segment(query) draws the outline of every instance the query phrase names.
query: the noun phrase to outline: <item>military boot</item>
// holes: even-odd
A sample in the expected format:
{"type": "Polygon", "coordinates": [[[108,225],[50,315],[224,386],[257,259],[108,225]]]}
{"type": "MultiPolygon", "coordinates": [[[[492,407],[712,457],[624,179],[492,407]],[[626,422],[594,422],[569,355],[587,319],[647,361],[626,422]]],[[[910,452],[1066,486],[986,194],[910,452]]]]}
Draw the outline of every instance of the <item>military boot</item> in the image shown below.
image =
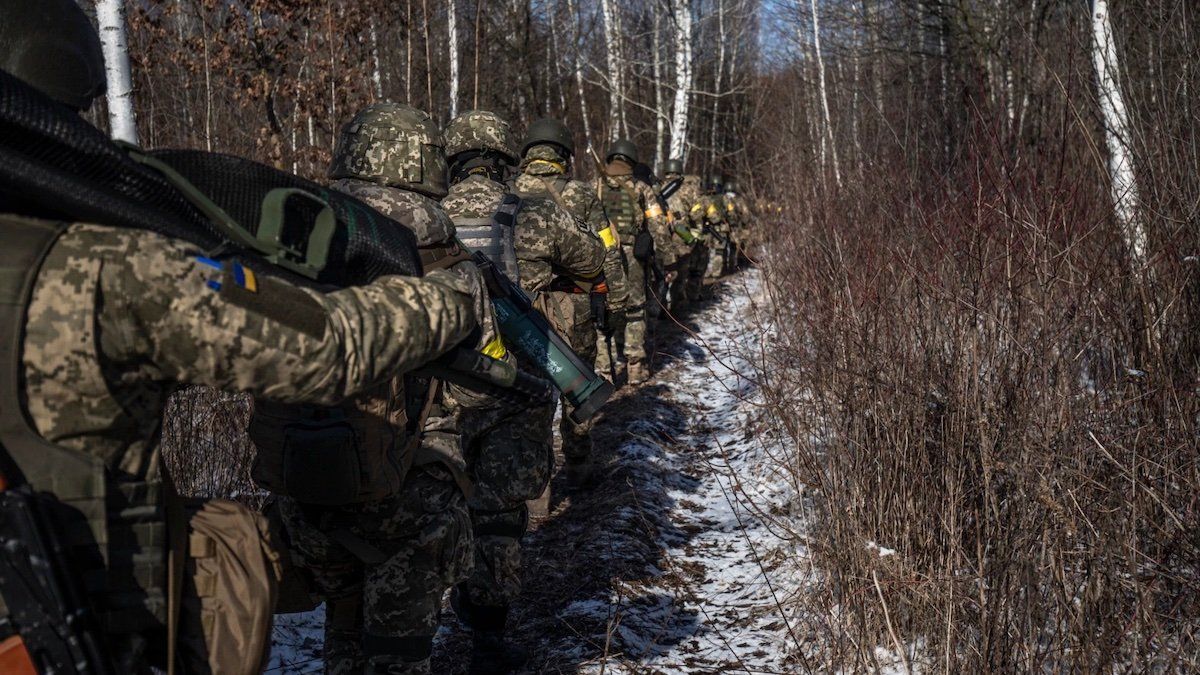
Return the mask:
{"type": "Polygon", "coordinates": [[[586,488],[595,484],[595,476],[594,465],[590,459],[584,457],[584,459],[573,461],[569,459],[565,465],[565,470],[568,484],[570,488],[574,490],[586,488]]]}
{"type": "Polygon", "coordinates": [[[472,654],[468,674],[473,675],[502,675],[515,672],[528,661],[529,655],[526,649],[515,643],[505,640],[503,631],[474,631],[473,636],[472,654]]]}
{"type": "Polygon", "coordinates": [[[649,377],[649,371],[646,365],[641,362],[630,362],[628,366],[628,381],[630,385],[644,383],[649,377]]]}

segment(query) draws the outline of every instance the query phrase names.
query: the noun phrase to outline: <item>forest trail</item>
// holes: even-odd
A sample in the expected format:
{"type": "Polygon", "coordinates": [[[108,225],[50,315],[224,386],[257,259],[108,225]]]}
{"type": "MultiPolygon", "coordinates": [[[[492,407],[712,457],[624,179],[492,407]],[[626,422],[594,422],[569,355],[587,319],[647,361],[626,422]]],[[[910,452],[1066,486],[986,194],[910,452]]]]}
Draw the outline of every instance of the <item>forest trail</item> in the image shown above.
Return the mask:
{"type": "MultiPolygon", "coordinates": [[[[601,484],[586,491],[570,492],[561,476],[554,481],[550,514],[535,524],[527,541],[524,596],[513,612],[514,638],[531,652],[528,673],[787,673],[803,671],[796,658],[798,596],[812,577],[801,542],[804,519],[793,477],[775,472],[787,465],[779,437],[759,419],[751,358],[764,348],[773,328],[759,321],[760,273],[749,269],[719,284],[714,298],[662,330],[658,344],[658,371],[651,381],[636,389],[622,389],[605,410],[595,432],[601,484]]],[[[319,671],[321,610],[309,615],[285,617],[277,628],[273,672],[319,671]]],[[[447,608],[435,656],[435,673],[462,673],[469,654],[470,638],[447,608]]]]}

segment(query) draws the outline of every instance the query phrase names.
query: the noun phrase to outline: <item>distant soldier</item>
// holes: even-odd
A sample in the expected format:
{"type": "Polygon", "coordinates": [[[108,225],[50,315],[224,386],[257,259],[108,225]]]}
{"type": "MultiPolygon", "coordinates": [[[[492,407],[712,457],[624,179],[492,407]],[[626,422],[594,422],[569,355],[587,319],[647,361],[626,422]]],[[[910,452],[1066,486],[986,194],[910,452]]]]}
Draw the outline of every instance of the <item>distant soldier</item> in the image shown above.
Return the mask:
{"type": "Polygon", "coordinates": [[[629,298],[624,334],[617,337],[628,360],[628,380],[634,384],[645,381],[649,377],[647,315],[647,302],[662,302],[659,298],[647,299],[647,292],[653,275],[666,275],[665,268],[675,265],[675,256],[665,215],[651,186],[634,178],[633,171],[638,162],[636,145],[627,140],[617,140],[606,153],[606,165],[600,187],[600,197],[607,218],[617,230],[625,260],[629,298]]]}
{"type": "MultiPolygon", "coordinates": [[[[585,287],[597,292],[604,251],[600,241],[546,197],[511,195],[503,180],[518,160],[509,123],[490,111],[471,111],[454,118],[445,130],[452,185],[443,205],[457,227],[460,239],[471,249],[483,251],[515,281],[546,300],[546,307],[574,343],[576,333],[587,333],[587,344],[594,344],[588,303],[575,303],[576,297],[588,298],[585,287]]],[[[467,465],[475,489],[469,504],[475,535],[475,565],[473,575],[454,589],[453,604],[460,619],[474,631],[470,673],[507,673],[520,666],[527,657],[522,649],[504,640],[510,604],[520,595],[520,541],[526,531],[529,516],[526,501],[536,499],[549,484],[554,462],[550,435],[553,407],[532,410],[512,406],[488,409],[460,408],[457,413],[464,435],[467,465]]],[[[491,357],[513,358],[501,341],[491,348],[491,357]]],[[[564,445],[574,462],[579,450],[565,441],[571,437],[564,429],[564,445]]]]}
{"type": "Polygon", "coordinates": [[[736,181],[727,178],[723,185],[723,196],[729,227],[729,240],[726,250],[724,270],[726,274],[732,273],[739,268],[742,255],[742,246],[748,224],[748,215],[744,201],[739,195],[736,181]]]}
{"type": "Polygon", "coordinates": [[[704,227],[707,234],[711,259],[705,276],[710,279],[717,279],[725,273],[726,252],[729,242],[730,224],[722,191],[724,182],[723,177],[718,174],[710,177],[706,182],[704,196],[701,202],[704,227]]]}
{"type": "Polygon", "coordinates": [[[676,262],[669,270],[673,277],[669,290],[671,312],[677,314],[688,304],[687,286],[689,281],[693,249],[697,243],[691,216],[691,208],[700,198],[699,185],[683,175],[684,168],[683,161],[679,159],[669,159],[664,164],[663,188],[672,185],[678,180],[679,185],[668,199],[668,218],[671,229],[671,241],[676,257],[676,262]]]}
{"type": "Polygon", "coordinates": [[[695,302],[702,299],[705,291],[704,281],[711,256],[710,242],[711,238],[707,231],[705,218],[707,199],[703,180],[698,175],[688,174],[684,176],[684,185],[689,197],[688,220],[694,240],[687,276],[686,293],[689,302],[695,302]]]}
{"type": "MultiPolygon", "coordinates": [[[[269,489],[285,481],[264,470],[267,459],[280,456],[278,472],[296,479],[294,465],[325,452],[323,462],[307,462],[311,474],[296,481],[308,491],[283,486],[280,508],[296,561],[305,568],[326,605],[325,656],[327,673],[427,674],[444,591],[469,575],[472,562],[470,522],[465,499],[467,484],[460,435],[441,412],[442,386],[421,378],[388,381],[337,410],[307,412],[267,405],[257,406],[250,430],[261,455],[254,476],[269,489]],[[348,457],[353,461],[345,471],[338,471],[348,457]]],[[[436,201],[447,193],[443,134],[426,113],[402,104],[380,103],[361,110],[341,131],[330,171],[334,189],[355,196],[415,232],[425,270],[447,269],[471,290],[476,313],[488,319],[482,326],[490,333],[492,324],[477,269],[455,266],[454,225],[436,201]]]]}
{"type": "MultiPolygon", "coordinates": [[[[208,259],[195,245],[146,231],[42,218],[0,184],[0,216],[5,251],[0,260],[0,355],[0,436],[5,473],[11,461],[35,489],[52,492],[82,519],[66,523],[68,553],[76,575],[86,581],[87,602],[95,613],[116,672],[145,673],[149,664],[165,669],[168,655],[165,542],[180,537],[192,556],[204,556],[212,539],[166,527],[164,477],[157,439],[166,398],[181,383],[202,384],[280,402],[333,405],[421,365],[465,338],[477,326],[470,297],[457,279],[442,272],[422,279],[387,276],[365,286],[321,293],[252,272],[237,262],[208,259]]],[[[22,80],[66,106],[85,110],[104,87],[100,44],[88,19],[72,0],[22,0],[0,3],[0,87],[14,93],[22,80]]],[[[183,612],[177,659],[186,672],[206,672],[204,646],[213,617],[183,612]]],[[[214,611],[202,598],[223,579],[197,577],[184,584],[184,605],[214,611]]],[[[236,672],[259,672],[263,656],[252,635],[238,635],[242,651],[224,655],[245,660],[236,672]]],[[[1,622],[6,631],[28,629],[8,616],[1,622]]],[[[247,595],[245,604],[270,603],[271,598],[247,595]]],[[[229,513],[241,507],[223,501],[229,513]]],[[[275,556],[264,543],[263,556],[275,556]]]]}
{"type": "MultiPolygon", "coordinates": [[[[620,317],[627,307],[628,291],[617,238],[606,219],[594,192],[584,184],[566,177],[575,148],[570,131],[558,120],[542,119],[530,125],[523,143],[520,172],[513,182],[514,191],[531,202],[549,199],[573,217],[573,221],[585,231],[588,245],[581,240],[563,253],[595,252],[596,244],[600,243],[604,279],[608,290],[606,309],[600,298],[592,298],[575,280],[563,275],[562,265],[554,262],[544,244],[518,245],[518,253],[527,261],[522,265],[521,284],[527,291],[547,291],[547,315],[560,331],[567,336],[572,347],[589,366],[596,362],[596,331],[613,333],[622,324],[620,317]],[[596,326],[597,318],[608,325],[596,326]]],[[[575,425],[564,414],[560,427],[568,479],[575,487],[587,484],[592,478],[590,423],[575,425]]]]}

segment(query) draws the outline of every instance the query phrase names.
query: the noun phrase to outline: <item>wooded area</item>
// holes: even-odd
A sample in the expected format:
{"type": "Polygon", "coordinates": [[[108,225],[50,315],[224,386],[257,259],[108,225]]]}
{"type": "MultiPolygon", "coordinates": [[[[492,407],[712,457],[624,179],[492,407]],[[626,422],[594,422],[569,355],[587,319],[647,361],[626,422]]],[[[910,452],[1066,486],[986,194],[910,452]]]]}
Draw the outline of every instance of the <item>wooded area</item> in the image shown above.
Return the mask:
{"type": "Polygon", "coordinates": [[[793,532],[785,513],[778,528],[818,554],[822,581],[811,597],[780,599],[807,607],[790,626],[798,669],[875,669],[878,645],[898,653],[906,665],[950,672],[1125,669],[1185,672],[1199,668],[1200,460],[1196,380],[1200,367],[1200,8],[1188,0],[565,0],[425,0],[334,2],[283,0],[160,0],[126,4],[133,96],[139,140],[150,147],[185,146],[242,154],[320,179],[340,124],[363,104],[387,98],[425,108],[443,123],[456,111],[492,108],[520,128],[546,114],[564,118],[593,157],[617,135],[633,137],[653,163],[685,154],[691,171],[736,173],[756,200],[766,246],[758,253],[779,329],[760,377],[771,419],[790,433],[797,453],[780,460],[780,470],[812,497],[820,528],[793,532]],[[899,554],[881,558],[866,542],[889,546],[899,554]]]}

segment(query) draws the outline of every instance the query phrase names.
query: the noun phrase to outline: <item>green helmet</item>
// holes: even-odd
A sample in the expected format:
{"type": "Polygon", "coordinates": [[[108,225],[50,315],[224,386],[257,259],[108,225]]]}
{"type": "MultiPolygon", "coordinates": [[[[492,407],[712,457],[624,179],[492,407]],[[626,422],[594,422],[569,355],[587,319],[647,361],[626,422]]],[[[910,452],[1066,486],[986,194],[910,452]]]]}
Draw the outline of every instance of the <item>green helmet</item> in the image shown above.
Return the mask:
{"type": "Polygon", "coordinates": [[[737,180],[729,179],[724,182],[723,188],[725,192],[734,193],[738,193],[739,191],[737,180]]]}
{"type": "Polygon", "coordinates": [[[343,127],[338,140],[329,174],[330,179],[353,178],[413,191],[438,199],[447,195],[447,168],[443,135],[428,114],[410,106],[392,103],[379,103],[364,108],[343,127]]]}
{"type": "Polygon", "coordinates": [[[663,170],[664,174],[671,174],[682,175],[684,172],[684,165],[682,159],[667,159],[663,165],[663,170]]]}
{"type": "Polygon", "coordinates": [[[574,155],[575,149],[572,134],[565,124],[558,120],[550,118],[543,118],[532,123],[528,128],[521,151],[523,157],[531,147],[543,144],[551,144],[557,146],[566,152],[568,158],[574,155]]]}
{"type": "Polygon", "coordinates": [[[90,21],[74,0],[0,0],[0,68],[50,97],[77,110],[86,109],[105,89],[104,63],[99,39],[90,21]]]}
{"type": "Polygon", "coordinates": [[[705,183],[705,189],[712,193],[720,192],[724,182],[724,177],[720,174],[714,174],[709,176],[705,183]]]}
{"type": "Polygon", "coordinates": [[[633,142],[626,139],[619,139],[612,143],[607,152],[605,157],[605,161],[610,161],[617,156],[623,156],[629,160],[631,164],[638,164],[638,152],[637,147],[633,142]]]}
{"type": "Polygon", "coordinates": [[[461,114],[451,121],[445,129],[446,156],[451,159],[461,153],[474,150],[478,151],[489,150],[503,155],[515,164],[517,160],[513,135],[509,123],[498,115],[487,111],[472,111],[461,114]]]}

